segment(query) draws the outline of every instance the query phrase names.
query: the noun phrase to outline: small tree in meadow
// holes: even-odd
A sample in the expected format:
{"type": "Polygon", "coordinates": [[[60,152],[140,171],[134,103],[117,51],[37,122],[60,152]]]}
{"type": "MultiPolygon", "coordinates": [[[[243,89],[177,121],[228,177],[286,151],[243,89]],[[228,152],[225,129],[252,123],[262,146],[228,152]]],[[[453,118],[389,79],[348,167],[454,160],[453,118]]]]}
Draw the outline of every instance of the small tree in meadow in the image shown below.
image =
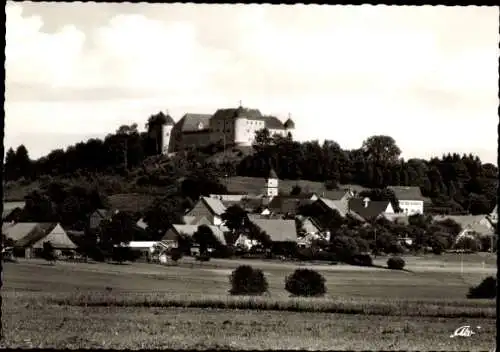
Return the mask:
{"type": "Polygon", "coordinates": [[[294,296],[306,296],[311,297],[322,296],[326,293],[325,278],[319,273],[313,270],[307,269],[297,269],[294,273],[286,278],[285,283],[285,289],[294,296]]]}
{"type": "Polygon", "coordinates": [[[171,251],[170,256],[171,260],[175,263],[177,263],[182,257],[182,252],[181,250],[177,248],[173,248],[171,251]]]}
{"type": "Polygon", "coordinates": [[[46,260],[51,263],[54,263],[56,260],[55,252],[53,247],[51,243],[49,242],[44,242],[41,254],[42,258],[46,260]]]}
{"type": "Polygon", "coordinates": [[[405,260],[400,257],[392,257],[388,259],[387,263],[387,267],[390,269],[397,270],[401,270],[403,269],[405,265],[405,260]]]}
{"type": "Polygon", "coordinates": [[[260,295],[268,291],[268,283],[261,269],[255,269],[248,265],[242,265],[233,271],[230,278],[231,287],[230,292],[231,295],[260,295]]]}

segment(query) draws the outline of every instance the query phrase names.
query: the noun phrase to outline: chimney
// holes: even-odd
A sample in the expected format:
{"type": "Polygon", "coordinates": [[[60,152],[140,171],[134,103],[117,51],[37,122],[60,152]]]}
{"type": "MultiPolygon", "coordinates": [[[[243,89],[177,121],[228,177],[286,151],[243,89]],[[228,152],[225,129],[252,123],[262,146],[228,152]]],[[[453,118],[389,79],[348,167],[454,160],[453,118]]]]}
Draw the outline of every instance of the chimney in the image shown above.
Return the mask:
{"type": "Polygon", "coordinates": [[[370,201],[371,200],[367,197],[363,199],[364,207],[367,208],[370,201]]]}

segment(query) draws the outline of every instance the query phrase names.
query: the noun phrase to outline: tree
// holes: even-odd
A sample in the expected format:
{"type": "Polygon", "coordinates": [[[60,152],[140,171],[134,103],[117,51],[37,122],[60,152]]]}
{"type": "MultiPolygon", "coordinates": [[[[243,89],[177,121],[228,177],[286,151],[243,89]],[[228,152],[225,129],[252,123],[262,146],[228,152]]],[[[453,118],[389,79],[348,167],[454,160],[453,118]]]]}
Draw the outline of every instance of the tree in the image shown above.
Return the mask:
{"type": "Polygon", "coordinates": [[[118,212],[109,220],[103,220],[100,224],[100,230],[99,247],[104,250],[113,253],[119,253],[119,255],[127,250],[125,249],[118,249],[114,252],[112,249],[127,246],[130,241],[134,240],[136,230],[135,223],[129,214],[125,212],[118,212]]]}
{"type": "Polygon", "coordinates": [[[209,226],[205,225],[200,225],[197,230],[193,235],[193,240],[199,244],[200,251],[200,255],[205,256],[208,254],[208,249],[218,246],[218,244],[212,231],[209,226]]]}
{"type": "Polygon", "coordinates": [[[41,254],[42,258],[53,264],[55,262],[56,258],[53,246],[52,246],[51,242],[44,242],[43,245],[42,252],[41,254]]]}
{"type": "Polygon", "coordinates": [[[147,231],[151,233],[154,239],[159,239],[163,236],[165,232],[171,228],[173,224],[177,224],[182,223],[182,219],[184,212],[184,200],[177,195],[167,196],[158,198],[145,210],[143,221],[147,224],[147,231]]]}
{"type": "Polygon", "coordinates": [[[291,189],[290,195],[295,196],[300,195],[302,193],[302,189],[299,185],[295,185],[294,187],[293,185],[292,191],[291,189]]]}
{"type": "Polygon", "coordinates": [[[373,161],[377,163],[381,163],[385,164],[397,162],[401,153],[401,151],[392,137],[383,135],[377,135],[368,138],[363,142],[362,149],[367,159],[373,161]]]}
{"type": "MultiPolygon", "coordinates": [[[[232,232],[236,236],[240,232],[241,232],[245,225],[247,219],[247,212],[238,205],[233,205],[228,207],[221,217],[225,224],[232,232]]],[[[236,238],[233,239],[236,240],[236,238]]]]}

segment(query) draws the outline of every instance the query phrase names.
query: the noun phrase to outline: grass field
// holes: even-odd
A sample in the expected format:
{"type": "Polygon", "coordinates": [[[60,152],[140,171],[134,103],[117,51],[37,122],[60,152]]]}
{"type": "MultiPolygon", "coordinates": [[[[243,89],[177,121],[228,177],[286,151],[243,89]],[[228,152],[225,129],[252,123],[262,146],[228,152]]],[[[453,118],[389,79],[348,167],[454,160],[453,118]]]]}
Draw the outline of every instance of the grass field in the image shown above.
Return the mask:
{"type": "MultiPolygon", "coordinates": [[[[58,263],[53,267],[37,259],[4,265],[3,319],[6,347],[164,348],[303,349],[333,349],[490,350],[495,339],[495,300],[465,300],[470,285],[479,283],[484,277],[495,272],[494,266],[487,260],[483,267],[483,257],[466,256],[463,276],[460,269],[460,262],[445,258],[407,258],[409,272],[372,268],[362,268],[340,265],[328,266],[314,265],[326,277],[328,293],[323,299],[290,299],[284,288],[284,278],[299,266],[290,263],[258,261],[213,260],[201,265],[184,258],[179,266],[165,266],[137,263],[129,265],[58,263]],[[269,282],[270,297],[256,298],[228,298],[230,271],[243,262],[262,268],[269,282]],[[463,325],[471,325],[477,334],[464,338],[449,338],[453,331],[463,325]],[[264,309],[221,309],[195,308],[210,302],[223,302],[222,307],[250,307],[249,302],[264,309]],[[333,307],[332,313],[308,312],[312,308],[322,311],[333,307]],[[291,306],[303,311],[289,311],[291,306]]],[[[379,263],[385,263],[385,258],[378,258],[379,263]]]]}

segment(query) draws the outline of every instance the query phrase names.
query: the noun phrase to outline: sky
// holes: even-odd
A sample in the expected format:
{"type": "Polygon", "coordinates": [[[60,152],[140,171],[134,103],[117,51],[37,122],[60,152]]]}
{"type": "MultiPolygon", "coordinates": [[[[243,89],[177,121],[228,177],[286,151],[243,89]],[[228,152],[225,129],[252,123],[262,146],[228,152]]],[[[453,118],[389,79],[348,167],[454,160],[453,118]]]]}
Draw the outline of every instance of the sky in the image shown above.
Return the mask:
{"type": "Polygon", "coordinates": [[[234,5],[94,3],[8,3],[6,7],[6,48],[5,147],[15,147],[24,143],[33,158],[41,157],[52,150],[113,132],[122,124],[138,123],[142,129],[149,116],[160,111],[167,112],[177,121],[186,113],[213,113],[219,108],[247,107],[260,109],[262,113],[275,115],[283,121],[290,115],[296,124],[294,138],[298,140],[334,140],[346,149],[359,148],[366,137],[379,134],[391,135],[403,152],[403,158],[427,158],[449,152],[474,153],[484,162],[497,163],[499,11],[496,7],[390,6],[263,5],[234,5]]]}

